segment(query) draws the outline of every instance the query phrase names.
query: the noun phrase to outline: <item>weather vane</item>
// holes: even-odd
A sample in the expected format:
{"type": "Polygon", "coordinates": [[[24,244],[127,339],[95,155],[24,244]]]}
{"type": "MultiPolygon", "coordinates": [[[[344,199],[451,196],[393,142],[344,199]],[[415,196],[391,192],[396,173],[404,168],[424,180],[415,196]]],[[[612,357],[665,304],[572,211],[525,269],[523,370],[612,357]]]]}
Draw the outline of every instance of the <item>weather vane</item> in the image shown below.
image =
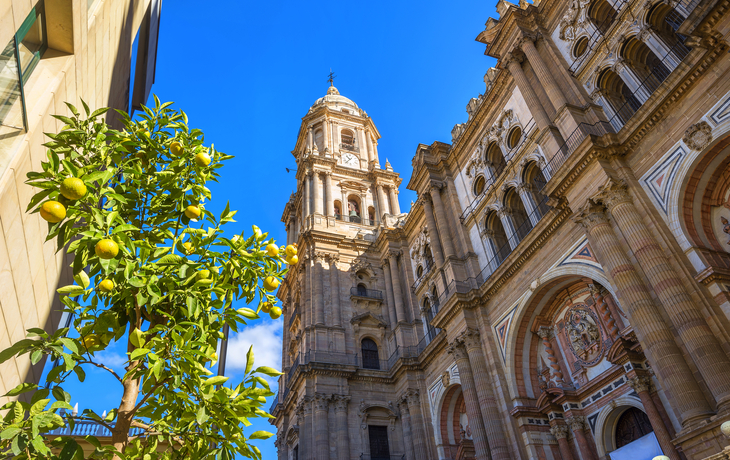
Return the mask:
{"type": "Polygon", "coordinates": [[[330,72],[328,76],[328,80],[327,80],[330,84],[330,86],[333,86],[333,82],[335,77],[336,79],[336,75],[332,72],[332,69],[330,69],[330,72]]]}

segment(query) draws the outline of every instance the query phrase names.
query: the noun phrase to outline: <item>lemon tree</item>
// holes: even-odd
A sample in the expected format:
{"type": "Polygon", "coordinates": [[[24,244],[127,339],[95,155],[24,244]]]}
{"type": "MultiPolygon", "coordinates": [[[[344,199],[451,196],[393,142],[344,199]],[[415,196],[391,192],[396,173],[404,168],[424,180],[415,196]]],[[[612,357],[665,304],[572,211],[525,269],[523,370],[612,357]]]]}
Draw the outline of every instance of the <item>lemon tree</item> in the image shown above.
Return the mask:
{"type": "Polygon", "coordinates": [[[57,289],[65,309],[74,316],[72,334],[65,328],[51,335],[41,329],[29,329],[28,336],[0,353],[0,363],[28,353],[33,365],[46,357],[59,363],[48,372],[46,385],[21,384],[4,396],[13,397],[32,391],[32,397],[6,403],[0,412],[0,452],[20,458],[84,459],[78,438],[49,435],[52,429],[91,419],[112,431],[112,445],[101,445],[96,437],[84,436],[95,449],[92,458],[145,459],[231,459],[237,454],[260,459],[261,453],[251,440],[268,438],[271,433],[246,430],[252,417],[270,417],[263,408],[267,396],[273,396],[266,378],[281,375],[269,366],[255,367],[253,350],[249,350],[243,380],[234,383],[209,371],[217,359],[216,350],[226,324],[233,332],[267,312],[274,320],[282,313],[273,294],[297,248],[279,248],[257,227],[249,234],[226,235],[223,228],[234,221],[235,212],[227,207],[217,217],[204,208],[213,196],[206,184],[219,178],[217,171],[230,157],[205,144],[202,131],[189,128],[186,114],[155,98],[155,104],[134,120],[122,113],[124,130],[113,129],[102,120],[106,109],[91,112],[84,103],[84,115],[68,103],[72,117],[56,116],[67,125],[57,134],[49,134],[48,156],[40,171],[28,173],[28,183],[39,189],[27,208],[49,222],[49,239],[56,239],[59,248],[73,255],[74,284],[57,289]],[[104,418],[88,409],[74,418],[69,415],[71,396],[63,387],[71,379],[85,380],[85,370],[92,366],[108,372],[124,392],[120,401],[104,418]],[[98,354],[115,341],[123,341],[128,352],[124,372],[116,373],[98,354]]]}

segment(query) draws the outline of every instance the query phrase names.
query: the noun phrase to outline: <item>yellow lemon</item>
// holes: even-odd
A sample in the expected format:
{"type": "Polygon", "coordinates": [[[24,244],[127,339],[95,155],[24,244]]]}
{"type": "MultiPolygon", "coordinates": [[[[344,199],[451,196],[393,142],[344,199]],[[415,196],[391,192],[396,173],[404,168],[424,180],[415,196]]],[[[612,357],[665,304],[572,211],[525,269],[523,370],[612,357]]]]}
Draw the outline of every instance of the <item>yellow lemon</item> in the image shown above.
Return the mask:
{"type": "Polygon", "coordinates": [[[194,160],[197,165],[201,167],[207,166],[210,164],[211,160],[210,156],[206,153],[204,152],[200,152],[195,156],[194,160]]]}
{"type": "Polygon", "coordinates": [[[103,239],[97,243],[95,247],[95,251],[96,255],[102,259],[106,260],[115,258],[118,254],[119,250],[117,243],[110,239],[103,239]]]}
{"type": "Polygon", "coordinates": [[[85,196],[87,192],[87,188],[83,180],[74,177],[70,177],[63,181],[60,187],[60,193],[65,197],[70,200],[77,200],[85,196]]]}
{"type": "Polygon", "coordinates": [[[184,212],[186,217],[190,219],[196,219],[200,217],[201,213],[201,211],[199,207],[194,205],[191,205],[186,208],[184,212]]]}
{"type": "Polygon", "coordinates": [[[266,250],[269,256],[274,257],[278,256],[279,252],[279,249],[275,244],[271,243],[266,246],[266,250]]]}
{"type": "Polygon", "coordinates": [[[292,256],[297,255],[298,251],[296,247],[293,245],[288,245],[286,248],[286,253],[288,256],[292,256]]]}
{"type": "Polygon", "coordinates": [[[274,290],[278,287],[280,283],[278,279],[277,279],[273,276],[269,276],[264,279],[263,284],[265,289],[269,291],[273,291],[274,290]]]}
{"type": "Polygon", "coordinates": [[[194,248],[193,244],[189,242],[186,242],[182,244],[183,249],[185,253],[185,254],[189,255],[193,254],[194,250],[194,248]]]}
{"type": "Polygon", "coordinates": [[[41,206],[40,213],[41,217],[45,220],[52,223],[56,223],[62,221],[66,216],[66,209],[60,202],[56,201],[47,201],[41,206]]]}
{"type": "Polygon", "coordinates": [[[113,290],[115,286],[114,282],[110,279],[105,279],[100,282],[98,286],[100,291],[104,293],[108,293],[112,291],[113,290]]]}
{"type": "Polygon", "coordinates": [[[281,316],[282,312],[281,308],[279,307],[273,306],[275,307],[272,307],[269,313],[270,317],[275,320],[276,319],[277,319],[281,316]]]}
{"type": "Polygon", "coordinates": [[[286,260],[287,264],[292,265],[296,265],[298,262],[298,257],[297,255],[293,255],[286,258],[286,260]]]}
{"type": "Polygon", "coordinates": [[[87,349],[93,348],[94,346],[98,345],[99,341],[97,336],[94,334],[90,334],[82,339],[82,341],[84,345],[87,349]]]}
{"type": "Polygon", "coordinates": [[[175,141],[170,144],[170,150],[173,155],[178,156],[182,155],[182,154],[184,150],[182,146],[179,142],[175,141]]]}
{"type": "Polygon", "coordinates": [[[200,280],[209,279],[211,278],[211,271],[206,269],[202,269],[204,270],[199,270],[196,275],[196,280],[200,280]]]}
{"type": "Polygon", "coordinates": [[[272,307],[273,306],[271,302],[265,302],[262,304],[261,311],[265,313],[269,313],[272,307]]]}

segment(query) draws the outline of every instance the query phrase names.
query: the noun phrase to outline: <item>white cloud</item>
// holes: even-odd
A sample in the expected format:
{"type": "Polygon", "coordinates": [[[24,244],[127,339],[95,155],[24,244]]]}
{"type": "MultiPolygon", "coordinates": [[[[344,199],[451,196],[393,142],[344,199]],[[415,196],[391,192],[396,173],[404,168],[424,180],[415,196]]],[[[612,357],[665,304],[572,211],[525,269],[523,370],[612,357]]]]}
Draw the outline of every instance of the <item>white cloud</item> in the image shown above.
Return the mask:
{"type": "Polygon", "coordinates": [[[280,370],[282,349],[282,321],[270,321],[247,327],[229,339],[226,370],[232,372],[245,370],[246,362],[246,354],[253,344],[254,362],[254,367],[267,366],[280,370]]]}

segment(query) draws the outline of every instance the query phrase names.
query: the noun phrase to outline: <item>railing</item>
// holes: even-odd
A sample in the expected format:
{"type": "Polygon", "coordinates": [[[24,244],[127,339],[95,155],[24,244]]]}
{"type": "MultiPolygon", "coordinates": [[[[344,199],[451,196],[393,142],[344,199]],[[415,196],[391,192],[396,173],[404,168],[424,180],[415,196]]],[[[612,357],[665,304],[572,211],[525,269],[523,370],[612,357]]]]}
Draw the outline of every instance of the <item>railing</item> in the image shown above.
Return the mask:
{"type": "Polygon", "coordinates": [[[350,151],[359,152],[359,148],[354,145],[355,144],[344,143],[340,143],[340,149],[348,150],[350,151]]]}
{"type": "Polygon", "coordinates": [[[292,325],[296,318],[300,317],[299,312],[298,304],[294,309],[294,311],[293,311],[288,324],[289,328],[292,325]]]}
{"type": "MultiPolygon", "coordinates": [[[[71,430],[69,426],[60,427],[45,433],[46,435],[55,436],[84,436],[107,437],[113,436],[110,430],[96,421],[84,420],[75,419],[73,430],[71,430]]],[[[143,433],[145,430],[141,428],[130,428],[129,433],[130,436],[137,436],[143,433]]],[[[114,428],[115,424],[116,423],[112,422],[107,424],[114,428]]]]}
{"type": "Polygon", "coordinates": [[[291,366],[286,379],[287,385],[290,382],[292,377],[294,373],[298,367],[299,366],[301,353],[298,353],[291,366]]]}
{"type": "Polygon", "coordinates": [[[349,216],[341,214],[336,214],[335,217],[336,220],[366,225],[373,226],[375,225],[375,220],[371,219],[364,219],[359,216],[349,216]]]}
{"type": "MultiPolygon", "coordinates": [[[[534,119],[530,119],[522,133],[520,139],[514,147],[508,151],[504,159],[505,161],[491,167],[491,177],[485,178],[490,186],[497,181],[506,168],[507,162],[513,159],[522,148],[525,143],[533,134],[537,127],[534,119]]],[[[475,210],[487,195],[486,191],[488,187],[485,187],[485,190],[470,203],[464,210],[460,216],[460,221],[463,223],[467,216],[475,210]]]]}
{"type": "Polygon", "coordinates": [[[592,22],[592,19],[590,22],[594,27],[594,31],[588,38],[588,43],[584,52],[574,60],[570,67],[570,72],[574,73],[592,53],[600,39],[601,39],[613,23],[620,12],[627,3],[627,0],[617,0],[613,5],[614,13],[608,16],[601,22],[597,24],[592,22]]]}
{"type": "Polygon", "coordinates": [[[525,142],[531,137],[536,128],[536,124],[534,119],[530,119],[522,131],[521,137],[515,145],[515,146],[508,150],[506,157],[506,161],[511,161],[520,150],[525,142]]]}
{"type": "Polygon", "coordinates": [[[351,296],[365,297],[370,298],[381,300],[383,299],[383,295],[382,291],[376,290],[367,289],[360,287],[351,287],[350,292],[351,296]]]}
{"type": "Polygon", "coordinates": [[[552,177],[567,159],[583,141],[589,135],[601,136],[606,134],[615,132],[610,122],[600,121],[594,124],[580,123],[570,136],[566,138],[555,154],[547,163],[546,168],[546,172],[552,177]]]}
{"type": "Polygon", "coordinates": [[[420,277],[415,281],[411,288],[413,293],[420,285],[428,276],[431,272],[432,267],[433,269],[434,263],[427,260],[426,264],[423,266],[424,270],[420,277]]]}
{"type": "Polygon", "coordinates": [[[416,358],[423,352],[430,342],[436,338],[442,330],[437,328],[433,328],[427,332],[417,345],[413,346],[397,346],[387,361],[387,367],[388,369],[392,368],[399,359],[404,358],[416,358]]]}
{"type": "Polygon", "coordinates": [[[275,396],[268,412],[270,414],[272,414],[274,410],[279,403],[279,401],[280,391],[278,391],[275,396]]]}

